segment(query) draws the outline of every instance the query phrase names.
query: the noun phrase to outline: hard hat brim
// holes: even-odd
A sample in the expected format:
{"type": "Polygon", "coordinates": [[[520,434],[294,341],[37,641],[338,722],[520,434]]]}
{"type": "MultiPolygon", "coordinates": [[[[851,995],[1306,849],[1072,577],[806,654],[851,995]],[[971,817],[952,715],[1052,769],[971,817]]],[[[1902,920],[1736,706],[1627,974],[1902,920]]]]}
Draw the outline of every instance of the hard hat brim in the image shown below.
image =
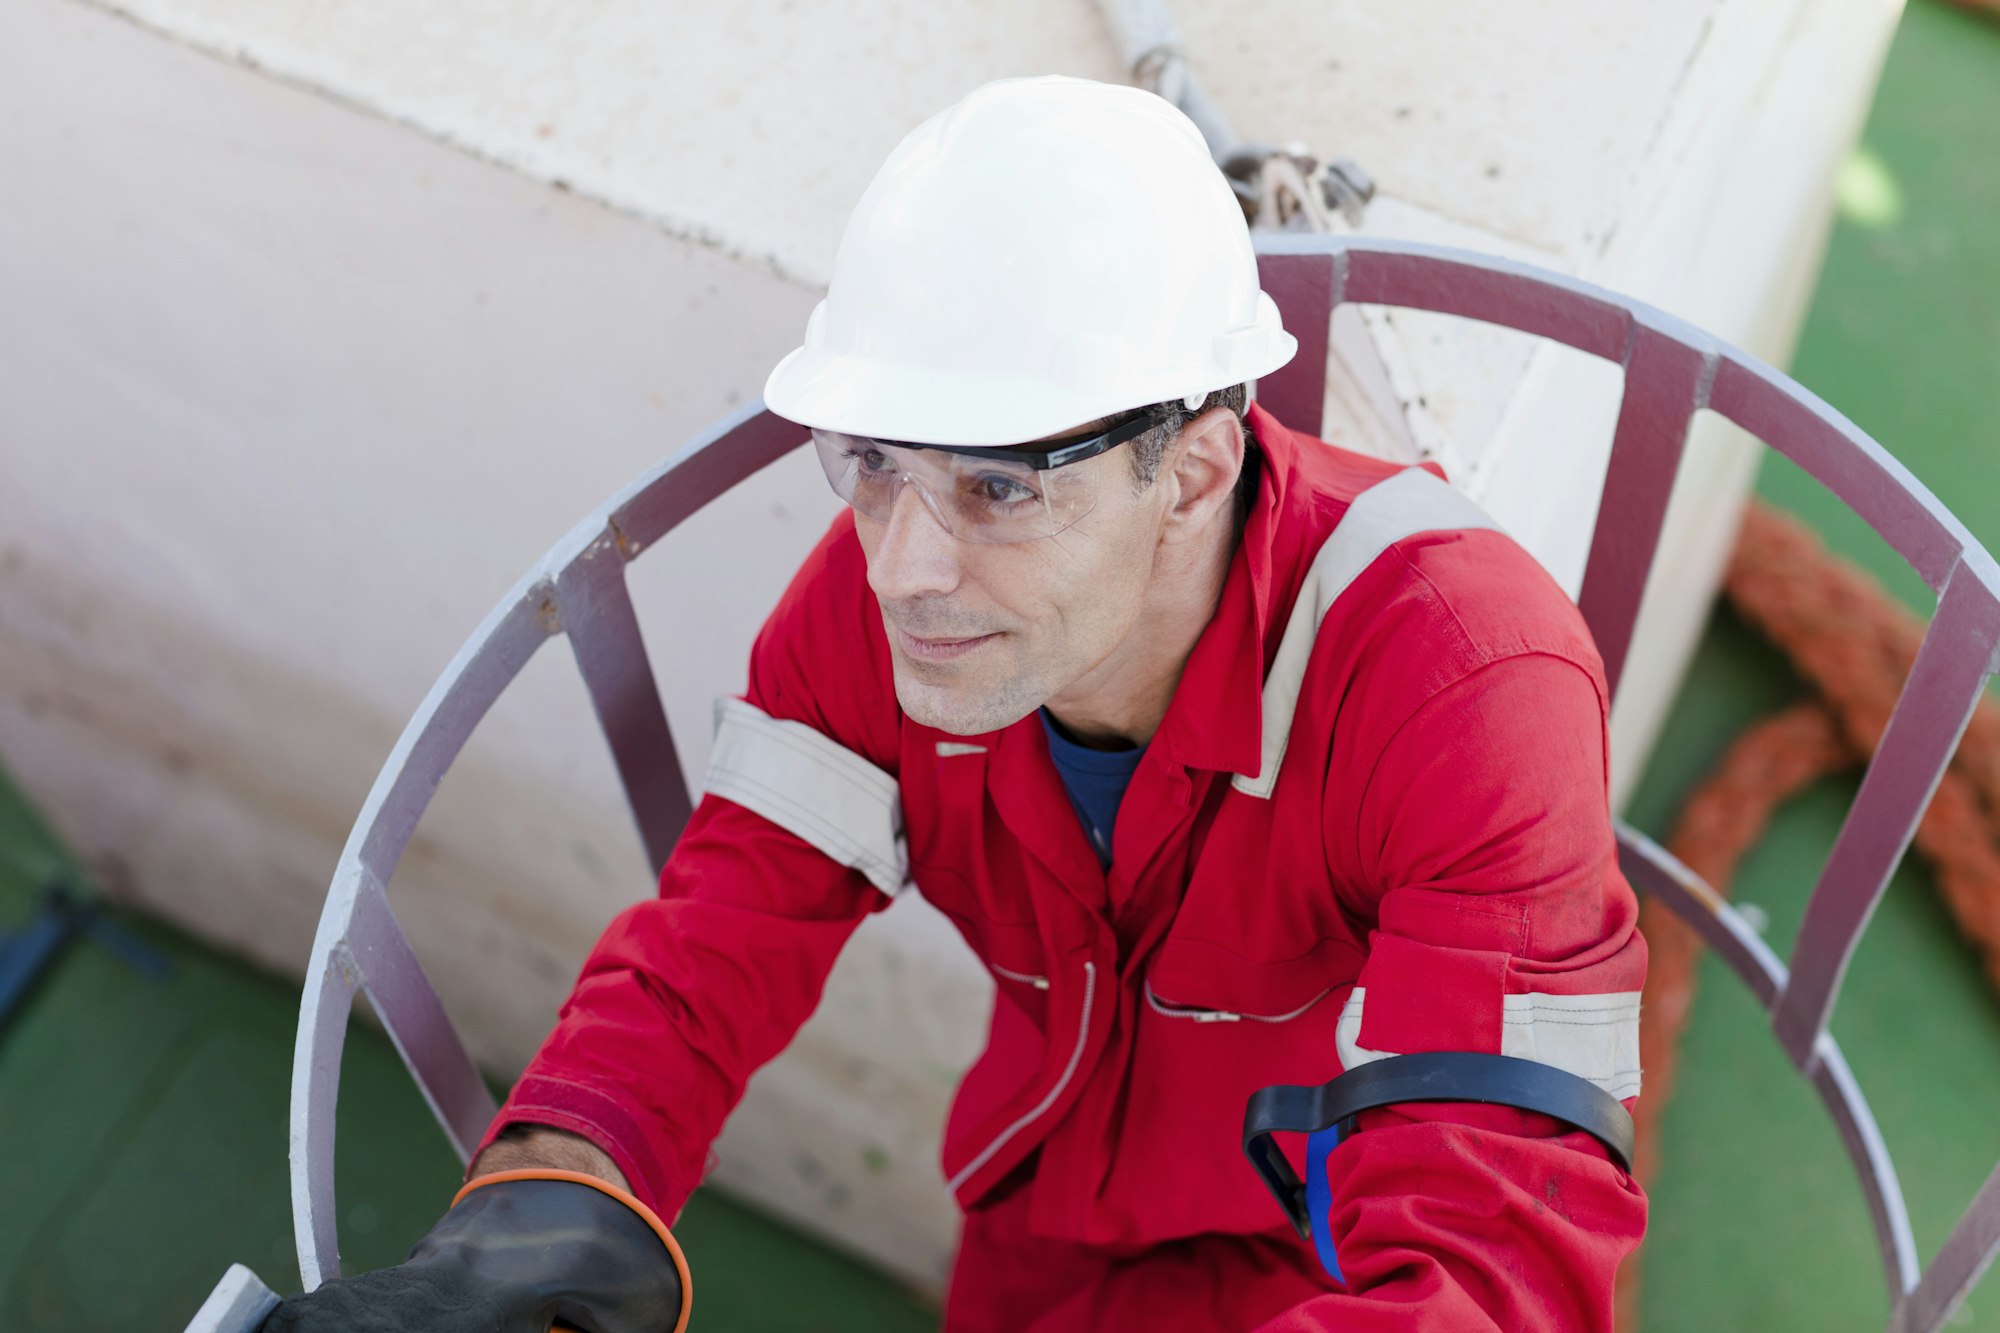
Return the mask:
{"type": "Polygon", "coordinates": [[[1296,339],[1278,328],[1265,326],[1258,344],[1199,374],[1163,374],[1155,392],[1135,400],[1132,386],[1069,391],[1044,377],[1028,378],[927,367],[905,367],[871,358],[803,346],[788,354],[772,371],[764,388],[764,404],[777,415],[805,426],[882,439],[971,447],[998,447],[1058,435],[1147,404],[1215,391],[1260,378],[1287,363],[1297,351],[1296,339]]]}

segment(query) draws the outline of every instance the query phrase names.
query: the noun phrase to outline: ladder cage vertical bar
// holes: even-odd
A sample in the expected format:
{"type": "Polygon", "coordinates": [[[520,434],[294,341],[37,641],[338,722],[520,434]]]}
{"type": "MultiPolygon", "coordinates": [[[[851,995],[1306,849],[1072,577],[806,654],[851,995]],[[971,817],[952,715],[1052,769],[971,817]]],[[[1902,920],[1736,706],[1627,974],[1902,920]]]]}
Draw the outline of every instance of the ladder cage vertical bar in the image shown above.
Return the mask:
{"type": "Polygon", "coordinates": [[[1277,304],[1284,327],[1298,340],[1298,353],[1284,366],[1261,379],[1256,386],[1257,402],[1281,421],[1316,435],[1324,434],[1324,409],[1332,317],[1342,282],[1345,254],[1337,252],[1306,254],[1259,254],[1259,283],[1277,304]]]}
{"type": "Polygon", "coordinates": [[[1578,603],[1600,653],[1612,698],[1616,697],[1693,417],[1703,404],[1715,363],[1713,354],[1687,344],[1642,319],[1635,323],[1630,351],[1625,361],[1621,402],[1578,603]]]}
{"type": "Polygon", "coordinates": [[[1772,1011],[1772,1026],[1785,1050],[1802,1071],[1812,1070],[1817,1039],[1829,1020],[1847,966],[1874,909],[1905,852],[1979,699],[2000,638],[2000,601],[1969,569],[1949,581],[1873,758],[1808,901],[1789,964],[1791,980],[1772,1011]]]}
{"type": "Polygon", "coordinates": [[[1889,1327],[1892,1333],[1937,1333],[2000,1254],[2000,1163],[1996,1165],[1933,1258],[1917,1284],[1896,1307],[1889,1327]]]}
{"type": "Polygon", "coordinates": [[[608,532],[562,569],[556,580],[557,609],[603,735],[611,752],[653,873],[658,876],[693,807],[670,726],[625,579],[625,561],[613,533],[608,532]]]}
{"type": "Polygon", "coordinates": [[[459,1036],[392,911],[380,882],[364,874],[357,891],[346,943],[362,988],[462,1164],[468,1163],[498,1106],[471,1056],[459,1036]]]}

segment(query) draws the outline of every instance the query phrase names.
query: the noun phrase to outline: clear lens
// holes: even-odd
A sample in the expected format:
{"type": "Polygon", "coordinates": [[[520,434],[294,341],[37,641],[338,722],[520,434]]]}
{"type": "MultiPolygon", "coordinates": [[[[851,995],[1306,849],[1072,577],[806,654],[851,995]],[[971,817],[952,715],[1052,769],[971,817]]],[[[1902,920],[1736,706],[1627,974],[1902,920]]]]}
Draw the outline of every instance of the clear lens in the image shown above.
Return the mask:
{"type": "Polygon", "coordinates": [[[887,522],[903,485],[913,486],[936,518],[954,537],[973,542],[1008,543],[1053,536],[1083,517],[1095,505],[1097,468],[1079,465],[1039,470],[1022,463],[977,455],[898,446],[856,436],[814,429],[813,441],[833,490],[859,512],[876,521],[887,522]]]}

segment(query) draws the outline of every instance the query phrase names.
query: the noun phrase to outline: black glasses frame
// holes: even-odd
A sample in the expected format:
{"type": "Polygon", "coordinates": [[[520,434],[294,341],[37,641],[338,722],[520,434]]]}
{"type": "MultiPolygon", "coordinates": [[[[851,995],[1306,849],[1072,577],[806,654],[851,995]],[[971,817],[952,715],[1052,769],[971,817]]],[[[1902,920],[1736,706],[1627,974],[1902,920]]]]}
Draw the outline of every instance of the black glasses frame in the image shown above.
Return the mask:
{"type": "Polygon", "coordinates": [[[1049,441],[1038,447],[998,447],[941,445],[864,437],[874,444],[895,448],[944,452],[1022,463],[1037,470],[1049,470],[1094,457],[1142,435],[1157,424],[1148,410],[1142,409],[1134,415],[1100,432],[1049,441]]]}

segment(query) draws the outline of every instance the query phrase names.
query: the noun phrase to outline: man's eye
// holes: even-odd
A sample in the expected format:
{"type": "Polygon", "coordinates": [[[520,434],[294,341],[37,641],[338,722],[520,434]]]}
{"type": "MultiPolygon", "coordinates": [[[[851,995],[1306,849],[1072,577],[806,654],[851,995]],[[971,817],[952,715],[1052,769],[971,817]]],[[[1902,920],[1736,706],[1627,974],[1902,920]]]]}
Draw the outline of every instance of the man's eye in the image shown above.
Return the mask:
{"type": "Polygon", "coordinates": [[[971,486],[972,493],[981,501],[991,505],[1005,506],[1033,501],[1039,498],[1035,490],[1020,480],[1002,475],[986,474],[974,479],[971,486]]]}
{"type": "Polygon", "coordinates": [[[879,449],[869,448],[860,450],[851,449],[844,451],[846,457],[854,462],[861,472],[872,474],[883,474],[894,470],[894,463],[879,449]]]}

